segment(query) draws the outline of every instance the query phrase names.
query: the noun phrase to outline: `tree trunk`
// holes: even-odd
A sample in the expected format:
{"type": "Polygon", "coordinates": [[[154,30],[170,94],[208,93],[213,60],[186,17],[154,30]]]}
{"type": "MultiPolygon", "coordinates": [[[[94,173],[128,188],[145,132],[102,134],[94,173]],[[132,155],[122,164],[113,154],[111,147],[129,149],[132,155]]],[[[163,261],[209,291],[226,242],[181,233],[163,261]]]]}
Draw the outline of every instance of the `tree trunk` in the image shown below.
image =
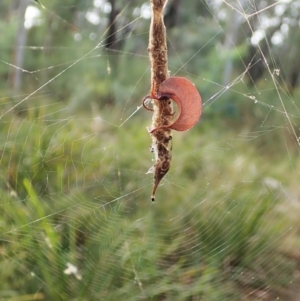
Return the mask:
{"type": "Polygon", "coordinates": [[[117,29],[116,22],[116,17],[118,13],[115,6],[115,0],[110,0],[111,8],[111,10],[109,18],[108,30],[108,34],[106,39],[105,46],[107,48],[114,48],[114,44],[115,44],[117,39],[116,34],[117,29]]]}
{"type": "Polygon", "coordinates": [[[14,69],[12,76],[12,83],[14,95],[18,95],[21,86],[22,80],[22,71],[24,56],[24,46],[26,45],[27,37],[27,33],[26,29],[24,25],[25,17],[25,13],[28,6],[30,2],[30,0],[20,0],[20,4],[18,9],[19,21],[19,25],[18,30],[16,34],[15,53],[14,60],[14,64],[17,68],[14,69]]]}

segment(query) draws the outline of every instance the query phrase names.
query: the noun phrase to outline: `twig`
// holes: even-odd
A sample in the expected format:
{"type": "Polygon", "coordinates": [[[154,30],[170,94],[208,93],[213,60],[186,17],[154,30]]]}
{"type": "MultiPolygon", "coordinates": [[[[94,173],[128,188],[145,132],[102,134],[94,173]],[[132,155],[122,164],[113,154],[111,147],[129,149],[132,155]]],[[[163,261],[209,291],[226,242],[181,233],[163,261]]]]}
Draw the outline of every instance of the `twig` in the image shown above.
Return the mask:
{"type": "Polygon", "coordinates": [[[171,130],[168,128],[161,128],[161,126],[171,124],[174,116],[173,108],[171,100],[167,98],[157,100],[157,93],[160,85],[169,77],[168,68],[167,46],[166,39],[166,32],[163,19],[163,10],[168,0],[150,0],[152,7],[152,16],[150,28],[148,52],[149,52],[151,71],[151,83],[150,98],[152,99],[153,109],[153,114],[150,134],[152,138],[152,147],[155,157],[155,163],[152,169],[154,174],[154,181],[151,199],[153,202],[155,199],[155,192],[160,182],[169,170],[172,157],[172,145],[171,141],[172,139],[171,130]],[[152,129],[158,129],[152,132],[151,132],[152,129]]]}

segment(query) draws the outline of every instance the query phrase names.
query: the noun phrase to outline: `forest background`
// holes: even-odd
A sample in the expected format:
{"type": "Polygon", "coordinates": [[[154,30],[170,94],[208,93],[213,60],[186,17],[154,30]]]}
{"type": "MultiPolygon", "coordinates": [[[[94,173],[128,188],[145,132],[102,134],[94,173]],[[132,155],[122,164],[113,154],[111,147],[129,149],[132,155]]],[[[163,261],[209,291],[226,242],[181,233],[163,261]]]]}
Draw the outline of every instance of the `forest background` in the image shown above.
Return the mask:
{"type": "Polygon", "coordinates": [[[149,1],[96,0],[92,1],[78,0],[1,0],[0,5],[0,228],[0,300],[233,300],[300,300],[300,230],[299,143],[300,1],[266,1],[169,0],[165,13],[169,53],[169,67],[171,75],[184,76],[193,81],[203,97],[203,111],[200,122],[190,131],[173,134],[173,159],[170,171],[158,189],[156,203],[150,203],[152,176],[145,174],[154,162],[149,147],[151,140],[145,128],[151,124],[151,113],[141,108],[141,101],[150,89],[149,60],[147,50],[151,12],[149,1]]]}

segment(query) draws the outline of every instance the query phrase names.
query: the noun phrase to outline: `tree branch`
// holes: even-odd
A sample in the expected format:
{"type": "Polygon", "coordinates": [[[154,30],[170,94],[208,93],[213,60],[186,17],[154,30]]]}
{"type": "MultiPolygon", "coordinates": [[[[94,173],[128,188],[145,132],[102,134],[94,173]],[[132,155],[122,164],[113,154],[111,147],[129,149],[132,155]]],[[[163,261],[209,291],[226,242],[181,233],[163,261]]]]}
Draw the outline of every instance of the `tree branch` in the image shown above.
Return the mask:
{"type": "Polygon", "coordinates": [[[172,104],[171,100],[166,98],[158,100],[157,98],[157,94],[160,84],[169,77],[168,68],[167,46],[166,39],[166,32],[163,17],[163,10],[168,0],[150,0],[152,7],[152,16],[150,28],[148,52],[149,52],[151,71],[151,86],[150,95],[152,99],[153,109],[153,113],[151,129],[158,128],[158,129],[151,133],[152,141],[152,147],[155,157],[155,162],[154,166],[151,170],[154,174],[154,182],[151,198],[153,202],[155,199],[155,193],[158,186],[163,177],[166,175],[170,167],[172,156],[171,152],[172,150],[171,139],[172,141],[171,130],[168,128],[160,128],[161,126],[171,124],[174,116],[172,104]]]}

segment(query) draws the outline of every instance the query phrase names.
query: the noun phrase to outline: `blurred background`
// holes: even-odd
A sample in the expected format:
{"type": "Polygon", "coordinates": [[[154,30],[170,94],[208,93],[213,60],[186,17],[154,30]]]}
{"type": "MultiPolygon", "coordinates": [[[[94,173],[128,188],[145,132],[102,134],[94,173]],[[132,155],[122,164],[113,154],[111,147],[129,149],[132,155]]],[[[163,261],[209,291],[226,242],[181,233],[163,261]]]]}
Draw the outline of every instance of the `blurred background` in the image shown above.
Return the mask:
{"type": "Polygon", "coordinates": [[[141,108],[141,101],[150,90],[150,71],[147,51],[151,10],[150,1],[93,0],[1,0],[0,8],[0,300],[159,300],[198,301],[241,300],[300,300],[300,233],[299,140],[300,1],[212,0],[169,0],[164,12],[168,39],[170,74],[185,77],[194,82],[203,97],[203,111],[199,123],[188,132],[173,132],[173,158],[171,168],[158,189],[155,203],[151,203],[152,176],[145,173],[154,163],[149,147],[152,142],[146,129],[151,123],[151,113],[141,108]]]}

